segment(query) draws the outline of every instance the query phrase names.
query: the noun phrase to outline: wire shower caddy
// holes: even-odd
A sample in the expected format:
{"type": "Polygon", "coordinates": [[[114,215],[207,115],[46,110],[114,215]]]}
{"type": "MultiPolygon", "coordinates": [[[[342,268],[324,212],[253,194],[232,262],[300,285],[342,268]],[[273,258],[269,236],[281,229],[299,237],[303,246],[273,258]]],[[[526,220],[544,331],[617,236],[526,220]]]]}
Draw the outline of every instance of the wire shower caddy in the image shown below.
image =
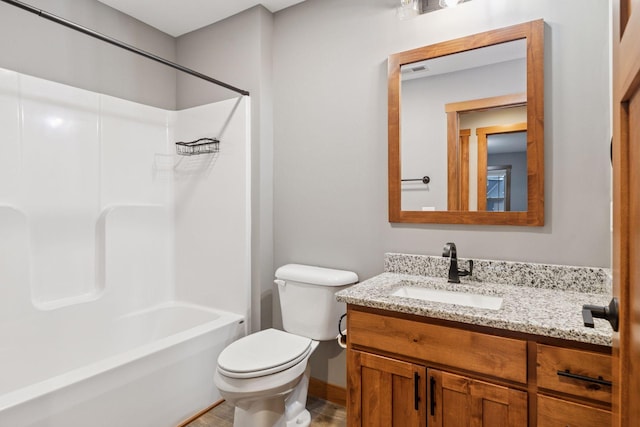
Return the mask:
{"type": "Polygon", "coordinates": [[[217,153],[219,152],[219,147],[220,141],[216,138],[201,138],[194,141],[188,142],[176,142],[176,153],[179,155],[188,156],[204,154],[217,153]]]}

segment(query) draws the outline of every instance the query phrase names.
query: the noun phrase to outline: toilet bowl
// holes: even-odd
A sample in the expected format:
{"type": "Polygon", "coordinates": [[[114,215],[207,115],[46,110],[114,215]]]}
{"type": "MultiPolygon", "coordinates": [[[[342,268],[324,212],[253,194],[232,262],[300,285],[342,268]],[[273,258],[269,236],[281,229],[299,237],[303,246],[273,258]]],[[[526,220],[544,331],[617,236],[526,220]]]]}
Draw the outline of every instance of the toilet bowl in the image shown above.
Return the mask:
{"type": "Polygon", "coordinates": [[[231,344],[221,352],[213,381],[224,399],[235,406],[234,427],[308,427],[311,420],[310,414],[305,408],[310,375],[309,358],[321,340],[334,340],[337,332],[336,326],[340,315],[345,311],[344,305],[335,301],[334,293],[358,281],[358,276],[354,272],[293,264],[278,268],[276,276],[285,331],[268,329],[248,335],[231,344]]]}
{"type": "Polygon", "coordinates": [[[235,407],[234,426],[250,427],[265,426],[276,426],[280,427],[309,426],[311,416],[305,408],[310,370],[307,361],[319,343],[310,339],[274,329],[268,329],[250,335],[239,340],[230,345],[221,353],[213,381],[225,399],[235,407]]]}

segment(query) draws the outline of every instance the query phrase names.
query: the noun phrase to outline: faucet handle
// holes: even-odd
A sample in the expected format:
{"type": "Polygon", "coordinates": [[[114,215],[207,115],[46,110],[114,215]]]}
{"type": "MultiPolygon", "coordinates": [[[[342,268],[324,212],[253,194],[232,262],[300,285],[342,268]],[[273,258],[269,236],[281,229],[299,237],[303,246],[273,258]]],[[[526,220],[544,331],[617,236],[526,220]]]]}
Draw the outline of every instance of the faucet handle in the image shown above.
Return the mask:
{"type": "Polygon", "coordinates": [[[468,266],[468,270],[458,270],[458,275],[462,277],[469,276],[471,276],[473,271],[473,260],[469,260],[468,262],[469,268],[468,266]]]}
{"type": "Polygon", "coordinates": [[[443,249],[443,253],[442,256],[445,257],[456,257],[457,255],[457,251],[455,243],[451,242],[447,242],[449,243],[446,243],[443,249]]]}

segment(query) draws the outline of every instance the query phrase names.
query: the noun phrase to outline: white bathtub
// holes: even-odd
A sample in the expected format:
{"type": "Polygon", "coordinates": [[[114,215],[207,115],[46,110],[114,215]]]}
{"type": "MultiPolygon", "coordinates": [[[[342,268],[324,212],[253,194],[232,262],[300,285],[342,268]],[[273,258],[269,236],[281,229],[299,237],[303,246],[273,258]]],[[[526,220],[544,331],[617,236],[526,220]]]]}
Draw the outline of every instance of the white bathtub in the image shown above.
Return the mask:
{"type": "MultiPolygon", "coordinates": [[[[0,426],[5,427],[173,427],[221,398],[212,382],[218,354],[230,343],[246,333],[243,316],[188,304],[170,303],[123,316],[109,316],[109,312],[93,312],[93,316],[80,316],[73,309],[48,311],[24,324],[2,324],[0,331],[0,426]],[[85,323],[78,323],[77,319],[93,319],[85,323]]],[[[92,304],[80,304],[76,310],[89,310],[92,304]]]]}

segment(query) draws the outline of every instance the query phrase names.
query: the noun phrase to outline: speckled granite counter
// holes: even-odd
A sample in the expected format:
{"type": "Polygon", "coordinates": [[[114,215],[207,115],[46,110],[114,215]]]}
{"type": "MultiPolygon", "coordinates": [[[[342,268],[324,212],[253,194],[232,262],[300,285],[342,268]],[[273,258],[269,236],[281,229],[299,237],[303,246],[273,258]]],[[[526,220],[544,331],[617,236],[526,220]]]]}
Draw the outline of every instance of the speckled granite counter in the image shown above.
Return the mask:
{"type": "MultiPolygon", "coordinates": [[[[384,273],[337,293],[337,300],[345,303],[490,327],[600,345],[612,346],[612,331],[608,322],[595,318],[595,328],[588,328],[583,325],[581,310],[583,304],[608,305],[611,298],[611,288],[608,269],[575,267],[482,260],[475,261],[474,272],[471,278],[462,277],[460,284],[447,283],[448,260],[438,257],[396,254],[386,254],[384,273]],[[413,286],[503,297],[502,307],[497,310],[483,309],[459,305],[433,302],[390,295],[402,286],[413,286]]],[[[459,268],[466,268],[466,260],[459,260],[459,268]]]]}

